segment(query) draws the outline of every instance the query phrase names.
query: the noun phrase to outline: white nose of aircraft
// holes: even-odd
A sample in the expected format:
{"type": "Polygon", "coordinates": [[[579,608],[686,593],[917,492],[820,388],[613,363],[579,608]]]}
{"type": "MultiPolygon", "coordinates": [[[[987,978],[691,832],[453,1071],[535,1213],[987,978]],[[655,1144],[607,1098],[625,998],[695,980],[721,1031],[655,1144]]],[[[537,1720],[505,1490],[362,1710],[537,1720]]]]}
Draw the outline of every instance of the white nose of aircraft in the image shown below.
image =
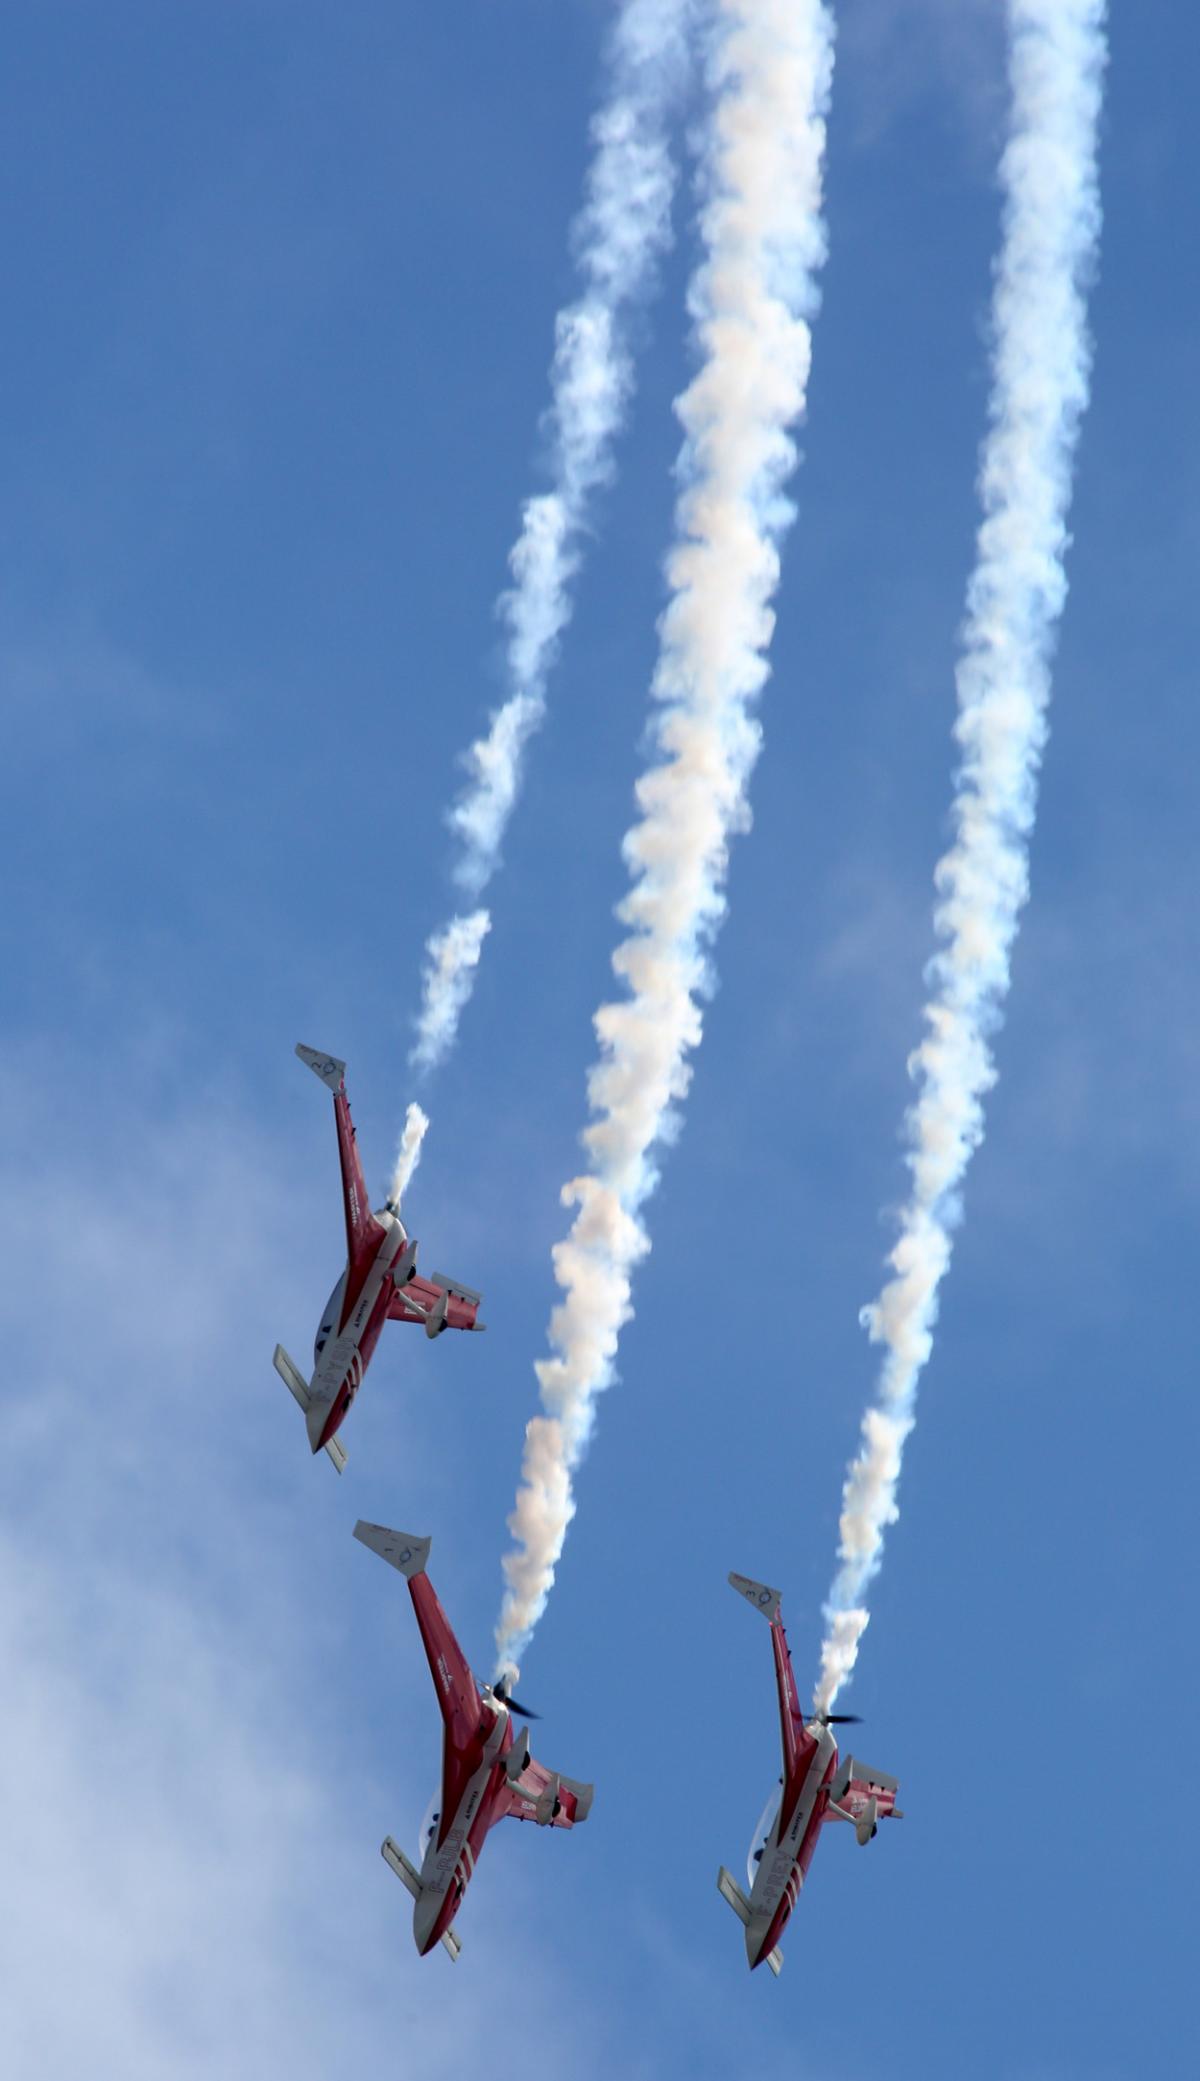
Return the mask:
{"type": "Polygon", "coordinates": [[[413,1934],[418,1951],[422,1956],[431,1946],[434,1927],[443,1904],[443,1896],[426,1888],[415,1903],[413,1919],[413,1934]]]}
{"type": "Polygon", "coordinates": [[[314,1455],[321,1447],[324,1432],[333,1404],[333,1397],[318,1397],[314,1395],[310,1400],[306,1413],[306,1424],[310,1445],[314,1455]]]}
{"type": "Polygon", "coordinates": [[[749,1965],[753,1968],[757,1962],[769,1930],[771,1917],[760,1913],[752,1915],[744,1931],[746,1952],[749,1965]]]}

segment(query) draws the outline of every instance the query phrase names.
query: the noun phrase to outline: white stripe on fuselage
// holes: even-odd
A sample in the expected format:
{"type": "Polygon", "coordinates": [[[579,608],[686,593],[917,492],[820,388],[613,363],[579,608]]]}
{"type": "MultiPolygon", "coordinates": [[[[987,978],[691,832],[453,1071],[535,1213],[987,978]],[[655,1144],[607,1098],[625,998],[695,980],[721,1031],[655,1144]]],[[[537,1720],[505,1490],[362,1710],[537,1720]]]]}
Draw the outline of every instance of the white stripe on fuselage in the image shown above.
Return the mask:
{"type": "Polygon", "coordinates": [[[779,1833],[782,1798],[750,1892],[751,1926],[758,1925],[761,1937],[765,1938],[784,1896],[788,1891],[793,1910],[803,1882],[798,1860],[828,1765],[837,1745],[828,1726],[817,1729],[817,1744],[786,1831],[781,1840],[779,1833]]]}
{"type": "Polygon", "coordinates": [[[475,1858],[467,1839],[477,1815],[503,1742],[508,1715],[501,1710],[486,1742],[482,1763],[467,1783],[452,1823],[439,1845],[435,1835],[425,1855],[420,1872],[421,1892],[414,1909],[414,1933],[418,1946],[422,1946],[437,1921],[447,1893],[457,1876],[464,1890],[474,1872],[475,1858]]]}
{"type": "Polygon", "coordinates": [[[328,1340],[314,1371],[310,1391],[311,1399],[327,1407],[332,1405],[351,1371],[356,1374],[355,1387],[361,1382],[363,1367],[358,1347],[373,1314],[383,1286],[394,1264],[407,1246],[408,1239],[402,1225],[391,1216],[376,1216],[388,1224],[352,1314],[342,1329],[328,1340]]]}

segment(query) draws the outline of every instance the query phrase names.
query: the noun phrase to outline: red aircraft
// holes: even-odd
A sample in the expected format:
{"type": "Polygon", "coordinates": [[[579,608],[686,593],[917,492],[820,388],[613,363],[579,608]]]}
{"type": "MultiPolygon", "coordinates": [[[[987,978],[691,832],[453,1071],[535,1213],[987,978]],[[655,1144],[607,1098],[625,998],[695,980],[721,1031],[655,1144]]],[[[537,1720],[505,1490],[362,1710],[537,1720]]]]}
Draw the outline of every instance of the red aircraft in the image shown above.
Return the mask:
{"type": "Polygon", "coordinates": [[[765,1809],[748,1858],[749,1899],[723,1866],[718,1873],[718,1889],[745,1926],[746,1952],[752,1970],[765,1960],[777,1976],[783,1964],[778,1940],[798,1899],[823,1825],[832,1820],[851,1822],[861,1846],[873,1839],[880,1819],[903,1817],[895,1805],[898,1781],[849,1757],[840,1762],[831,1724],[857,1723],[857,1715],[812,1714],[806,1719],[800,1707],[785,1633],[780,1618],[780,1592],[731,1572],[728,1582],[770,1621],[778,1686],[783,1748],[783,1774],[765,1809]]]}
{"type": "Polygon", "coordinates": [[[424,1570],[431,1542],[359,1520],[353,1535],[406,1576],[444,1721],[442,1777],[421,1833],[419,1872],[389,1835],[381,1845],[383,1857],[414,1898],[413,1932],[419,1954],[426,1955],[439,1940],[455,1960],[462,1948],[452,1926],[489,1830],[505,1816],[566,1829],[585,1821],[591,1807],[594,1788],[547,1770],[531,1756],[527,1733],[514,1730],[511,1716],[538,1717],[512,1699],[503,1680],[494,1687],[477,1684],[424,1570]]]}
{"type": "Polygon", "coordinates": [[[475,1331],[486,1327],[476,1319],[481,1295],[438,1272],[428,1280],[416,1275],[417,1241],[408,1237],[395,1204],[371,1213],[345,1087],[345,1063],[298,1044],[295,1052],[333,1092],[346,1218],[347,1262],[323,1312],[315,1340],[313,1377],[307,1382],[282,1345],[276,1345],[273,1364],[303,1410],[313,1454],[324,1448],[340,1473],[347,1457],[336,1435],[362,1380],[386,1319],[421,1324],[431,1339],[448,1327],[475,1331]]]}

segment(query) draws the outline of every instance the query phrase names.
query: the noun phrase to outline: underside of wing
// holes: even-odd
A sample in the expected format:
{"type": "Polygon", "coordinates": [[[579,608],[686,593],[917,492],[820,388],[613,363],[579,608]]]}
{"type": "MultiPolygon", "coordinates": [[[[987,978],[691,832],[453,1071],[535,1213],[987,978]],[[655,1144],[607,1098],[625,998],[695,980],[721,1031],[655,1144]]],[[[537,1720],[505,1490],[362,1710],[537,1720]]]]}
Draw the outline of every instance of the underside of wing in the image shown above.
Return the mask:
{"type": "Polygon", "coordinates": [[[436,1275],[431,1279],[415,1273],[393,1295],[389,1308],[389,1319],[422,1324],[429,1334],[437,1334],[443,1328],[472,1330],[484,1327],[477,1321],[480,1296],[458,1287],[436,1275]]]}
{"type": "Polygon", "coordinates": [[[518,1819],[567,1828],[580,1824],[586,1819],[591,1807],[594,1788],[549,1770],[529,1755],[523,1769],[507,1783],[505,1813],[518,1819]]]}

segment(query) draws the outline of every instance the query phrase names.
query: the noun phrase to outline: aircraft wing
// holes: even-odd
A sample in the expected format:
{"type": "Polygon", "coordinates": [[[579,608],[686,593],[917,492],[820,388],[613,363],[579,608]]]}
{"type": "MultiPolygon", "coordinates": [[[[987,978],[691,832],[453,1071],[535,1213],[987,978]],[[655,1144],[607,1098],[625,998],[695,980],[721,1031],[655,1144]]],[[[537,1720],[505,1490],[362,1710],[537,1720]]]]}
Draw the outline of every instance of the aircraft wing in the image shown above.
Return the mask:
{"type": "Polygon", "coordinates": [[[295,1053],[320,1079],[333,1094],[346,1224],[348,1263],[352,1271],[359,1271],[374,1257],[385,1232],[371,1213],[345,1085],[345,1062],[297,1043],[295,1053]]]}
{"type": "Polygon", "coordinates": [[[898,1790],[897,1779],[851,1756],[841,1760],[831,1785],[825,1819],[848,1821],[854,1826],[860,1843],[864,1844],[870,1840],[880,1819],[904,1817],[895,1803],[898,1790]]]}
{"type": "MultiPolygon", "coordinates": [[[[504,1813],[518,1819],[566,1828],[582,1823],[590,1812],[594,1788],[549,1770],[525,1751],[523,1768],[508,1780],[504,1813]]],[[[514,1749],[513,1760],[521,1761],[514,1749]]]]}
{"type": "Polygon", "coordinates": [[[841,1760],[831,1788],[831,1796],[840,1801],[852,1793],[886,1795],[893,1801],[899,1788],[897,1779],[849,1755],[841,1760]]]}
{"type": "Polygon", "coordinates": [[[394,1292],[388,1311],[389,1319],[424,1324],[429,1335],[436,1335],[441,1328],[472,1330],[484,1328],[477,1320],[481,1296],[444,1275],[435,1273],[429,1279],[416,1273],[394,1292]]]}
{"type": "Polygon", "coordinates": [[[771,1631],[779,1701],[784,1777],[786,1786],[785,1807],[796,1794],[813,1751],[797,1692],[786,1636],[780,1615],[780,1591],[731,1571],[728,1577],[731,1586],[768,1620],[771,1631]]]}
{"type": "Polygon", "coordinates": [[[359,1519],[354,1528],[354,1538],[400,1571],[406,1578],[450,1745],[461,1751],[468,1749],[478,1730],[482,1713],[480,1694],[473,1675],[425,1571],[431,1540],[359,1519]]]}

